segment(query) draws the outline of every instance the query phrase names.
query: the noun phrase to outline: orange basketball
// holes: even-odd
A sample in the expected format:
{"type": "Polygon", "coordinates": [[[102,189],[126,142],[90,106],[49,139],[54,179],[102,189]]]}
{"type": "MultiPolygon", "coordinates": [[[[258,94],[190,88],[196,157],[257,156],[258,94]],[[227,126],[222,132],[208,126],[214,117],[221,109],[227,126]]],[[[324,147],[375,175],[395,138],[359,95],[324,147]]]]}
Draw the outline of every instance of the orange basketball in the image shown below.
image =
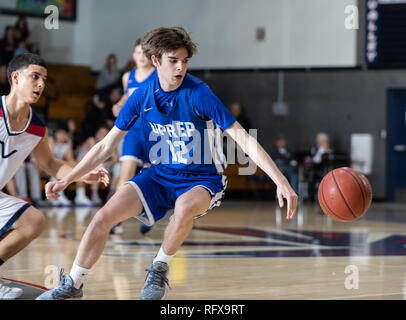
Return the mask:
{"type": "Polygon", "coordinates": [[[369,209],[372,199],[372,188],[367,178],[362,174],[348,167],[343,167],[332,170],[324,176],[319,186],[318,193],[318,200],[323,212],[333,219],[342,222],[352,221],[361,217],[369,209]]]}

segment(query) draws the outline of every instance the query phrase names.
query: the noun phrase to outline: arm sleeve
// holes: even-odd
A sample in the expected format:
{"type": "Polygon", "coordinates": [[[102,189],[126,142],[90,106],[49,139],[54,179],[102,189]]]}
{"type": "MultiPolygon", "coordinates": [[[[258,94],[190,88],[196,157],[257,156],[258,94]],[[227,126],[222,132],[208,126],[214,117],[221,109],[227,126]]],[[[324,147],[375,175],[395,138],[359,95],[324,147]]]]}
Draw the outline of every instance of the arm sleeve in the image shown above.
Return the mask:
{"type": "Polygon", "coordinates": [[[194,105],[195,111],[199,117],[205,120],[212,119],[223,130],[225,130],[231,126],[236,120],[229,111],[220,100],[217,96],[216,97],[206,84],[200,84],[196,89],[194,96],[194,105]]]}
{"type": "Polygon", "coordinates": [[[140,106],[141,94],[141,90],[138,90],[127,99],[118,116],[114,124],[117,128],[124,131],[128,131],[134,124],[139,117],[141,108],[140,106]]]}

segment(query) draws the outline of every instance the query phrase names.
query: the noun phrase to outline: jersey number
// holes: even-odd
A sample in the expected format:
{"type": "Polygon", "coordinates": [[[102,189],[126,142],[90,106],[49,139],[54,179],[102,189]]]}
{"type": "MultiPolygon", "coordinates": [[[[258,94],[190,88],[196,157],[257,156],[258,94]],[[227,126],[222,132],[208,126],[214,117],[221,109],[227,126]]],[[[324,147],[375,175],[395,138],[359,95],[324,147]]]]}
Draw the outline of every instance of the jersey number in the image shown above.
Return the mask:
{"type": "Polygon", "coordinates": [[[172,162],[182,163],[183,164],[187,164],[188,159],[182,156],[184,156],[188,154],[188,150],[187,149],[184,141],[180,140],[175,141],[173,142],[169,140],[166,140],[169,145],[170,150],[172,155],[172,162]],[[175,151],[175,148],[179,149],[175,151]]]}

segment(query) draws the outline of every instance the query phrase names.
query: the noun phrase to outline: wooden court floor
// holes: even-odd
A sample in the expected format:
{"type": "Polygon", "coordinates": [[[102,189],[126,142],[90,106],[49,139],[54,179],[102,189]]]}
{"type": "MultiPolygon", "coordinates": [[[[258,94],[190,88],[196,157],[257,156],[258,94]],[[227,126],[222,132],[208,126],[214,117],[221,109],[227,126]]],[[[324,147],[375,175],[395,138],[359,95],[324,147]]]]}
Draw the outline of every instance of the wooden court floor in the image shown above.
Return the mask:
{"type": "MultiPolygon", "coordinates": [[[[347,223],[336,222],[325,216],[312,204],[301,204],[294,220],[287,221],[274,202],[234,202],[228,201],[196,222],[194,229],[172,262],[169,277],[171,288],[166,299],[182,300],[217,299],[269,300],[281,299],[406,299],[406,204],[374,203],[364,217],[355,222],[347,223]]],[[[123,224],[124,234],[110,236],[102,256],[86,279],[84,290],[87,299],[139,299],[148,267],[159,248],[170,213],[144,237],[139,232],[140,223],[135,219],[128,220],[123,224]]],[[[87,208],[42,208],[48,220],[46,231],[23,251],[2,266],[2,276],[8,278],[48,287],[55,284],[55,271],[62,266],[69,272],[83,232],[97,209],[87,208]]]]}

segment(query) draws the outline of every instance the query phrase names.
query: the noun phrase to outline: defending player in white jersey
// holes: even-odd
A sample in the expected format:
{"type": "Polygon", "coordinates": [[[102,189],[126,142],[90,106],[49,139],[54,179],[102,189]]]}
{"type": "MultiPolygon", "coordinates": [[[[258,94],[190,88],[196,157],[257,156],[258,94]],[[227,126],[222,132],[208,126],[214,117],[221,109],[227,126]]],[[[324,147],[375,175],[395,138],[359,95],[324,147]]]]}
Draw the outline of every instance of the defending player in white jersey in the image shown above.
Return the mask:
{"type": "MultiPolygon", "coordinates": [[[[33,111],[30,105],[38,101],[44,89],[47,76],[47,65],[38,55],[28,53],[15,56],[10,62],[8,68],[8,79],[11,85],[10,94],[0,97],[0,188],[1,190],[14,175],[27,156],[32,152],[38,162],[39,167],[50,175],[60,179],[66,176],[73,169],[64,162],[55,158],[49,147],[47,129],[44,123],[33,111]]],[[[42,213],[30,204],[22,200],[0,192],[0,266],[24,248],[42,233],[45,227],[45,219],[42,213]]],[[[79,178],[87,183],[102,182],[107,185],[110,181],[106,170],[102,168],[97,168],[79,178]]],[[[0,279],[0,299],[15,299],[22,295],[22,289],[6,286],[0,279]]]]}

